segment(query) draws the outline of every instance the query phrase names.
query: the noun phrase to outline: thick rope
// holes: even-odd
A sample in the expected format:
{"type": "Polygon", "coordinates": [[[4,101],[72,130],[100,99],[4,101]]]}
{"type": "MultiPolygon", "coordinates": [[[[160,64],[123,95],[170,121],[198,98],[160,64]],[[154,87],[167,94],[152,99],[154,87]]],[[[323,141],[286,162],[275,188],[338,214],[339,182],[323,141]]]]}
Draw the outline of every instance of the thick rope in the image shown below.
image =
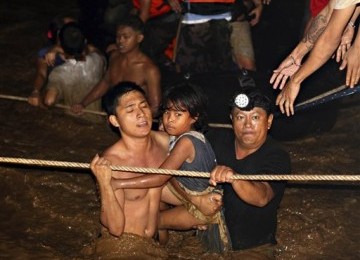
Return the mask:
{"type": "MultiPolygon", "coordinates": [[[[21,101],[27,102],[28,100],[27,98],[23,97],[8,95],[0,94],[0,98],[12,100],[21,101]]],[[[210,123],[208,124],[210,127],[219,128],[231,128],[233,127],[229,124],[224,124],[210,123]]],[[[105,112],[89,110],[87,109],[83,109],[83,112],[102,116],[106,116],[107,115],[105,112]]],[[[69,110],[70,108],[71,107],[66,105],[60,104],[55,104],[54,106],[58,108],[69,110]]],[[[154,122],[158,122],[158,120],[153,120],[154,122]]]]}
{"type": "MultiPolygon", "coordinates": [[[[7,95],[0,94],[0,98],[12,100],[21,101],[27,102],[28,100],[27,98],[23,97],[7,95]]],[[[91,110],[85,109],[83,109],[84,114],[85,113],[88,113],[102,116],[106,116],[106,113],[104,112],[91,110]]],[[[69,106],[62,104],[55,104],[54,107],[70,110],[70,106],[69,106]]]]}
{"type": "MultiPolygon", "coordinates": [[[[301,110],[325,103],[343,97],[351,95],[355,93],[360,92],[360,84],[359,84],[353,88],[349,88],[346,85],[342,85],[336,88],[309,99],[301,103],[296,104],[294,108],[296,112],[297,111],[301,110]]],[[[7,95],[0,94],[0,98],[8,99],[27,102],[27,98],[15,96],[7,95]]],[[[216,128],[232,128],[232,124],[225,124],[209,123],[208,126],[216,128]]],[[[84,109],[83,112],[88,113],[106,116],[106,113],[100,111],[96,111],[84,109]]],[[[60,108],[66,109],[70,109],[70,107],[62,104],[56,104],[53,106],[60,108]]],[[[273,115],[277,116],[281,115],[279,111],[273,115]]]]}
{"type": "MultiPolygon", "coordinates": [[[[233,179],[240,180],[251,180],[274,181],[282,181],[286,180],[291,181],[360,181],[360,175],[288,175],[290,174],[282,175],[275,175],[271,174],[267,175],[252,175],[238,174],[233,176],[233,179]]],[[[88,163],[84,163],[61,161],[44,160],[30,159],[16,158],[6,157],[0,157],[0,163],[5,163],[20,164],[55,167],[89,169],[91,165],[88,163]]],[[[153,168],[135,167],[121,166],[117,166],[113,165],[110,169],[117,171],[135,172],[139,173],[160,174],[178,176],[199,177],[206,178],[210,178],[210,172],[204,172],[190,171],[174,170],[153,168]]]]}

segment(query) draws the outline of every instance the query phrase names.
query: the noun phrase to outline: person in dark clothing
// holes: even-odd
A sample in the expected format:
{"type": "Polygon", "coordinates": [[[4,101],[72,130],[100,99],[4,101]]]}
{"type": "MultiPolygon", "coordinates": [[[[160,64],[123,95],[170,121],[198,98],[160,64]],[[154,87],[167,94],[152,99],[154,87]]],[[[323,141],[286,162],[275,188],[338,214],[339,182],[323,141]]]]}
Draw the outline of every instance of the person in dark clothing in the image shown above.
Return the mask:
{"type": "Polygon", "coordinates": [[[226,224],[229,231],[233,250],[238,252],[240,257],[258,257],[255,259],[274,259],[274,250],[277,221],[277,211],[285,189],[286,183],[273,181],[269,182],[238,180],[233,179],[233,174],[287,174],[291,171],[289,155],[279,144],[268,135],[273,119],[271,101],[254,87],[236,94],[232,100],[230,117],[232,121],[233,130],[222,130],[209,133],[208,137],[214,149],[218,165],[211,173],[210,183],[214,185],[222,182],[224,191],[223,202],[226,224]]]}

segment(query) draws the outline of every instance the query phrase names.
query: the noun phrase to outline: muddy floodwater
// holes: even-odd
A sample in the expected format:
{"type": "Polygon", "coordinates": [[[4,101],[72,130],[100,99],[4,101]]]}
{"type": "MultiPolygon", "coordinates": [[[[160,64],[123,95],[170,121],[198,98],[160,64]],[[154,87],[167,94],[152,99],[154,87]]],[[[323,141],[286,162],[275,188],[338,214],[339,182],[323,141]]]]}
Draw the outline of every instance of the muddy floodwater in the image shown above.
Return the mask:
{"type": "MultiPolygon", "coordinates": [[[[93,177],[88,170],[78,170],[63,168],[49,168],[20,165],[0,164],[0,259],[91,259],[92,243],[99,235],[99,218],[100,202],[93,177]]],[[[360,259],[360,184],[355,182],[304,182],[289,182],[278,213],[277,252],[277,259],[360,259]]],[[[7,157],[42,159],[89,163],[93,156],[114,142],[119,137],[104,123],[92,123],[65,114],[64,110],[56,108],[46,110],[29,106],[26,102],[4,98],[0,98],[0,157],[7,157]]],[[[42,35],[51,17],[63,11],[78,12],[77,1],[45,1],[14,0],[0,2],[0,94],[22,97],[26,97],[31,91],[31,84],[35,71],[35,60],[37,51],[44,42],[42,35]]],[[[325,115],[337,117],[336,122],[328,131],[314,132],[293,140],[281,141],[291,155],[293,174],[334,174],[339,175],[360,173],[360,101],[360,95],[354,95],[342,99],[336,113],[325,115]]],[[[165,248],[170,259],[236,259],[230,255],[206,254],[190,232],[171,232],[169,245],[165,248]]],[[[295,6],[302,7],[301,1],[289,1],[295,6]]],[[[282,8],[273,0],[273,5],[267,8],[282,8]]],[[[271,64],[263,62],[264,66],[271,64]]]]}

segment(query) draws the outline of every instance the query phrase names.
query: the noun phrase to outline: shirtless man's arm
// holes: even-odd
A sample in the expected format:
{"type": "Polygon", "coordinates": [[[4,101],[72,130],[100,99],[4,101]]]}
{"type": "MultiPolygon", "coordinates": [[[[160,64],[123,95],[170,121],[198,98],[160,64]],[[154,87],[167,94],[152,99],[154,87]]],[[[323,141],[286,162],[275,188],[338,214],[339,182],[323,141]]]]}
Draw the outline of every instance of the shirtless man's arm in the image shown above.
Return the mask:
{"type": "MultiPolygon", "coordinates": [[[[84,108],[93,102],[99,99],[106,94],[110,87],[110,69],[108,69],[107,70],[105,74],[99,83],[94,86],[91,90],[83,99],[80,103],[76,104],[75,104],[71,107],[71,111],[75,114],[81,114],[84,108]]],[[[113,55],[111,55],[109,63],[109,68],[113,65],[112,64],[116,58],[117,54],[118,53],[114,52],[113,55]]]]}
{"type": "Polygon", "coordinates": [[[119,236],[123,233],[125,225],[125,217],[123,209],[124,203],[124,193],[122,189],[117,191],[118,196],[116,196],[110,184],[112,173],[110,166],[110,162],[104,157],[99,157],[97,154],[92,161],[90,166],[93,173],[96,177],[99,187],[101,199],[101,214],[100,218],[102,225],[108,229],[110,234],[115,236],[119,236]]]}
{"type": "MultiPolygon", "coordinates": [[[[125,180],[117,180],[113,178],[111,182],[114,189],[137,188],[151,188],[163,186],[173,177],[169,175],[151,174],[125,180]]],[[[188,194],[177,184],[176,179],[172,183],[177,192],[184,198],[196,206],[206,215],[211,215],[217,212],[221,206],[222,195],[214,193],[201,196],[192,196],[188,194]]],[[[172,169],[174,170],[179,169],[183,162],[188,158],[194,155],[195,151],[191,141],[187,138],[183,138],[177,142],[181,145],[176,145],[165,161],[160,167],[164,169],[172,169]]],[[[175,205],[179,205],[179,201],[173,196],[170,197],[168,191],[167,194],[163,200],[168,203],[175,205]]]]}

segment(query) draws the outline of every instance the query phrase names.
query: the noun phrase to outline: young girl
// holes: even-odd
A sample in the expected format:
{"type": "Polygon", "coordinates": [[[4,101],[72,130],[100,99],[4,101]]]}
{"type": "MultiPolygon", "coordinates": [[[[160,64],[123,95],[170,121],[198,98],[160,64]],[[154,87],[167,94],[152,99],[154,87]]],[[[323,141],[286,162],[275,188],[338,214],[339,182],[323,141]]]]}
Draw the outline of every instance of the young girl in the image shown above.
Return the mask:
{"type": "MultiPolygon", "coordinates": [[[[113,188],[138,188],[162,186],[168,181],[170,182],[163,188],[162,195],[162,201],[174,206],[161,212],[159,220],[159,229],[187,230],[205,224],[216,224],[214,225],[209,225],[207,231],[197,231],[198,235],[204,243],[208,250],[213,251],[220,252],[228,248],[228,238],[221,212],[211,215],[205,214],[198,209],[202,204],[201,197],[211,201],[217,200],[221,200],[221,196],[215,193],[221,193],[221,191],[209,185],[208,179],[195,177],[176,177],[172,178],[168,175],[144,175],[144,176],[125,181],[113,180],[113,188]]],[[[206,128],[206,99],[203,93],[195,87],[189,84],[180,84],[169,89],[165,92],[162,104],[163,113],[162,120],[162,124],[165,131],[170,135],[169,150],[169,155],[160,168],[180,170],[210,172],[215,167],[216,163],[215,155],[210,144],[203,134],[203,132],[206,128]]]]}

